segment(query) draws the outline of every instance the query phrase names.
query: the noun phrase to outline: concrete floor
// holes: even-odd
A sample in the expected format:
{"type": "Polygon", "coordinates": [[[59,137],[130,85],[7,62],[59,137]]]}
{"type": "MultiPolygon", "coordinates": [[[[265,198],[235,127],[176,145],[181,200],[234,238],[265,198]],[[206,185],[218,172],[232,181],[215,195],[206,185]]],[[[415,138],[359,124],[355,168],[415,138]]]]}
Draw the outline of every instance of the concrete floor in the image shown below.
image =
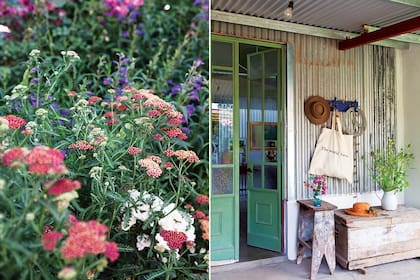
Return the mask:
{"type": "MultiPolygon", "coordinates": [[[[280,258],[273,258],[272,261],[265,260],[259,261],[245,262],[229,265],[211,267],[211,280],[252,280],[256,279],[261,280],[289,280],[310,279],[310,274],[311,258],[305,258],[302,263],[298,265],[294,262],[286,260],[284,256],[280,258]]],[[[416,280],[420,279],[420,258],[416,258],[407,260],[369,267],[365,276],[357,271],[351,271],[345,270],[338,265],[333,275],[330,274],[324,258],[316,278],[318,280],[351,280],[355,279],[370,280],[416,280]]]]}

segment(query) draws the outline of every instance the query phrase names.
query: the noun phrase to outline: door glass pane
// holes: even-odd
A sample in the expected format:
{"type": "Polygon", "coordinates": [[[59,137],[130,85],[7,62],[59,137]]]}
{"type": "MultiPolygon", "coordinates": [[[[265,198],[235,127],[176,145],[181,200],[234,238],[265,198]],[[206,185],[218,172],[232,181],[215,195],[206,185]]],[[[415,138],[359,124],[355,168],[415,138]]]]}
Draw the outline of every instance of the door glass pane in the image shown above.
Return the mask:
{"type": "Polygon", "coordinates": [[[215,66],[223,66],[230,67],[233,65],[232,52],[232,44],[230,43],[221,42],[213,41],[211,46],[212,48],[211,53],[212,61],[212,65],[215,66]]]}
{"type": "Polygon", "coordinates": [[[232,194],[233,192],[233,168],[222,168],[224,167],[217,168],[213,167],[212,170],[212,194],[232,194]]]}
{"type": "Polygon", "coordinates": [[[212,144],[211,148],[212,156],[212,164],[233,164],[233,91],[232,73],[212,73],[212,103],[211,107],[212,129],[212,144]]]}
{"type": "Polygon", "coordinates": [[[262,95],[262,84],[261,80],[251,80],[250,83],[250,110],[249,121],[254,122],[261,122],[262,120],[262,105],[261,101],[262,95]]]}
{"type": "Polygon", "coordinates": [[[262,184],[262,172],[261,165],[254,165],[252,169],[253,185],[254,188],[261,188],[262,184]]]}
{"type": "Polygon", "coordinates": [[[265,74],[266,75],[277,73],[277,64],[278,60],[277,56],[278,52],[276,49],[275,51],[265,52],[264,55],[265,74]]]}
{"type": "Polygon", "coordinates": [[[260,78],[262,75],[262,56],[258,54],[256,55],[250,55],[249,58],[249,63],[250,61],[249,68],[249,78],[253,79],[256,78],[260,78]]]}
{"type": "Polygon", "coordinates": [[[277,189],[277,166],[265,166],[264,174],[265,180],[265,186],[263,186],[267,189],[277,189]]]}
{"type": "Polygon", "coordinates": [[[264,110],[265,108],[264,114],[264,118],[265,122],[277,122],[277,114],[278,116],[277,107],[277,76],[271,76],[264,79],[265,85],[264,84],[265,88],[264,110]]]}

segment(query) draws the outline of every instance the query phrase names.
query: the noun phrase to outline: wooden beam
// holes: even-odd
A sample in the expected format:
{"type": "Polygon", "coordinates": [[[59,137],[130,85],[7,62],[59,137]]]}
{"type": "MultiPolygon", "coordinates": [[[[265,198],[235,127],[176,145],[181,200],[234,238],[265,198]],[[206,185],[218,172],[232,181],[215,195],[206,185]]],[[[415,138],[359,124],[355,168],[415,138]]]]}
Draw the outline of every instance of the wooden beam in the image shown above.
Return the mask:
{"type": "Polygon", "coordinates": [[[420,7],[420,0],[388,0],[389,2],[393,2],[403,4],[408,6],[419,7],[420,7]]]}
{"type": "MultiPolygon", "coordinates": [[[[267,19],[251,16],[244,15],[212,10],[211,11],[211,20],[236,24],[238,24],[267,29],[289,32],[294,33],[314,36],[333,39],[342,40],[346,38],[353,38],[358,36],[361,34],[355,33],[347,32],[324,28],[310,26],[306,25],[287,22],[276,20],[267,19]]],[[[400,49],[409,49],[409,44],[404,42],[400,42],[393,40],[382,40],[373,44],[400,49]]]]}
{"type": "Polygon", "coordinates": [[[416,31],[420,29],[420,16],[414,18],[389,26],[383,28],[379,30],[373,32],[361,34],[361,35],[355,38],[344,40],[339,43],[339,50],[345,50],[349,49],[374,42],[379,41],[393,37],[403,34],[416,31]]]}
{"type": "MultiPolygon", "coordinates": [[[[391,39],[393,40],[411,43],[420,44],[420,35],[416,34],[412,34],[408,33],[410,34],[405,34],[394,37],[391,39]]],[[[380,28],[368,25],[364,25],[364,30],[367,30],[367,32],[371,32],[375,31],[380,30],[380,28]]]]}

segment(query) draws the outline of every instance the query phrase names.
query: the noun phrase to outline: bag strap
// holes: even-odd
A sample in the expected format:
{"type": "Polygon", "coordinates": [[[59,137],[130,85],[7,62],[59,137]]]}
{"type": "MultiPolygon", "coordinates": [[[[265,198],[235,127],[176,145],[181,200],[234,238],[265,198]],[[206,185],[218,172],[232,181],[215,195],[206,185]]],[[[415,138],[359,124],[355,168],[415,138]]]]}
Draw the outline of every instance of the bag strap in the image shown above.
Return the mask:
{"type": "Polygon", "coordinates": [[[331,128],[332,130],[336,130],[336,120],[337,112],[335,108],[333,111],[333,114],[331,118],[331,128]]]}
{"type": "Polygon", "coordinates": [[[337,133],[338,131],[341,136],[342,134],[342,127],[339,113],[337,112],[335,112],[334,118],[335,120],[337,133]]]}

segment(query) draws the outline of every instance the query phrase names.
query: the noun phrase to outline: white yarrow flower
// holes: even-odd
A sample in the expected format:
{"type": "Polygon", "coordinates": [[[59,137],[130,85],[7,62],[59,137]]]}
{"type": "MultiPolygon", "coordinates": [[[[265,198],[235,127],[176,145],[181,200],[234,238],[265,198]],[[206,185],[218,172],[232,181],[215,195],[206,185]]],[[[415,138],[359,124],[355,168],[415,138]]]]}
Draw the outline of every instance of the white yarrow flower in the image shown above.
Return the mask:
{"type": "Polygon", "coordinates": [[[25,220],[28,222],[30,222],[34,220],[35,216],[35,214],[31,212],[29,213],[27,213],[25,217],[25,220]]]}
{"type": "Polygon", "coordinates": [[[151,243],[151,241],[149,235],[145,234],[142,234],[137,236],[137,241],[136,246],[138,250],[138,251],[142,251],[144,248],[149,247],[150,247],[151,243]]]}
{"type": "Polygon", "coordinates": [[[29,121],[26,125],[25,127],[28,128],[33,128],[37,127],[37,123],[33,121],[29,121]]]}
{"type": "Polygon", "coordinates": [[[5,131],[9,129],[9,123],[7,119],[2,117],[0,117],[0,131],[5,131]]]}
{"type": "Polygon", "coordinates": [[[68,51],[61,51],[61,55],[69,57],[73,59],[80,60],[80,58],[76,52],[75,51],[71,51],[72,50],[68,51]]]}
{"type": "Polygon", "coordinates": [[[37,109],[35,112],[35,114],[37,117],[44,118],[48,115],[48,111],[46,109],[40,108],[41,109],[37,109]]]}
{"type": "Polygon", "coordinates": [[[31,57],[35,56],[40,55],[40,50],[36,49],[33,49],[29,54],[30,58],[31,57]]]}
{"type": "Polygon", "coordinates": [[[8,26],[0,24],[0,33],[11,33],[11,31],[8,26]]]}

